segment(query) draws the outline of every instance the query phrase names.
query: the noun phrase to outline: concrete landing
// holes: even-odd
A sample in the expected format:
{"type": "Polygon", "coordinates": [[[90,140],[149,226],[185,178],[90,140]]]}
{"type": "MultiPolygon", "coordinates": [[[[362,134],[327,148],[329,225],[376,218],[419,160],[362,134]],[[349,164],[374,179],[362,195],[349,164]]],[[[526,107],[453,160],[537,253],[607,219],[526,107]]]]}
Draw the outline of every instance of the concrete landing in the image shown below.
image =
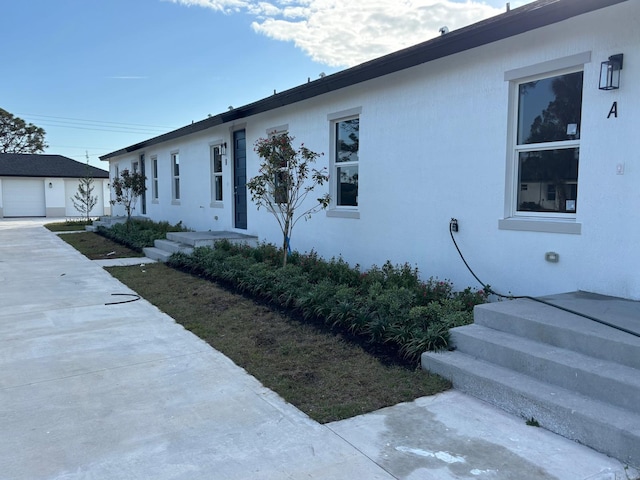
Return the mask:
{"type": "Polygon", "coordinates": [[[562,294],[540,297],[540,299],[548,302],[604,321],[611,324],[636,333],[640,336],[640,302],[586,292],[572,292],[562,294]]]}
{"type": "Polygon", "coordinates": [[[258,238],[254,236],[241,233],[225,231],[209,231],[205,232],[167,232],[167,239],[176,242],[194,247],[207,246],[213,246],[216,241],[224,240],[228,240],[233,243],[241,243],[253,246],[257,245],[258,238]]]}

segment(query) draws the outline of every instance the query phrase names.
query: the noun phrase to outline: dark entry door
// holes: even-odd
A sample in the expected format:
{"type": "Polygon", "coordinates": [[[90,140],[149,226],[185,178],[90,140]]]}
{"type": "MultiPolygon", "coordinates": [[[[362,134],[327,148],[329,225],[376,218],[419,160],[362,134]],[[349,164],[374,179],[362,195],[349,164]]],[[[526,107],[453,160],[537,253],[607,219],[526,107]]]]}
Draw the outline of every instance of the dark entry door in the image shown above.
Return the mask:
{"type": "Polygon", "coordinates": [[[247,229],[247,201],[246,178],[246,134],[245,130],[238,130],[233,133],[234,176],[234,228],[247,229]]]}
{"type": "MultiPolygon", "coordinates": [[[[141,213],[146,216],[146,188],[145,188],[141,196],[141,213]]],[[[141,156],[140,154],[140,172],[144,178],[145,176],[145,157],[143,153],[141,156]]],[[[146,178],[145,180],[145,187],[146,185],[146,178]]]]}

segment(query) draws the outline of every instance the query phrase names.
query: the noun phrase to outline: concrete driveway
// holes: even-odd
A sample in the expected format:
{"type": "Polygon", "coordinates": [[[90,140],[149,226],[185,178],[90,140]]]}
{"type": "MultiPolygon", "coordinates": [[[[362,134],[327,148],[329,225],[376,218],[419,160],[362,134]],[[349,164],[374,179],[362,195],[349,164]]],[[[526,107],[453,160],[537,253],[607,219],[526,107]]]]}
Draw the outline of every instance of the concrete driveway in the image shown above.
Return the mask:
{"type": "Polygon", "coordinates": [[[454,391],[323,426],[313,421],[143,299],[129,303],[107,304],[132,298],[112,295],[134,293],[40,225],[45,221],[3,219],[0,226],[0,479],[226,479],[610,479],[625,478],[624,467],[617,461],[545,431],[527,426],[520,420],[454,391]]]}

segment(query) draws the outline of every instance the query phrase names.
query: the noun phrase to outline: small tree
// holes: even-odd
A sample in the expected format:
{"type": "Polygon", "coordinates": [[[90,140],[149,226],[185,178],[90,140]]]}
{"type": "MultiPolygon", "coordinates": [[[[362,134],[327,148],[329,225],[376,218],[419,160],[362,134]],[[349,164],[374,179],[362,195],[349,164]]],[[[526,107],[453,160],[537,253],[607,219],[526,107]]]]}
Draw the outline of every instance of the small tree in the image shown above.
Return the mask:
{"type": "Polygon", "coordinates": [[[146,184],[145,186],[146,177],[138,172],[131,173],[128,169],[124,169],[121,173],[119,177],[113,180],[112,185],[115,195],[115,199],[110,201],[111,205],[120,204],[124,206],[127,216],[127,224],[131,219],[131,213],[135,208],[138,197],[142,195],[146,190],[146,184]]]}
{"type": "Polygon", "coordinates": [[[86,175],[79,180],[78,188],[76,194],[71,198],[74,208],[84,216],[88,225],[90,218],[90,213],[97,203],[98,197],[92,195],[94,188],[94,180],[90,173],[89,165],[87,159],[86,171],[86,175]]]}
{"type": "Polygon", "coordinates": [[[255,143],[255,150],[262,161],[258,175],[250,180],[246,185],[251,195],[252,201],[257,205],[258,209],[263,206],[274,215],[283,234],[283,267],[287,262],[288,251],[293,228],[301,218],[309,219],[315,213],[329,206],[330,198],[328,193],[316,199],[311,206],[300,213],[297,209],[306,207],[305,202],[309,194],[319,185],[323,185],[329,179],[326,168],[320,170],[312,169],[311,165],[321,155],[306,148],[303,144],[296,150],[292,145],[293,137],[285,133],[259,139],[255,143]]]}

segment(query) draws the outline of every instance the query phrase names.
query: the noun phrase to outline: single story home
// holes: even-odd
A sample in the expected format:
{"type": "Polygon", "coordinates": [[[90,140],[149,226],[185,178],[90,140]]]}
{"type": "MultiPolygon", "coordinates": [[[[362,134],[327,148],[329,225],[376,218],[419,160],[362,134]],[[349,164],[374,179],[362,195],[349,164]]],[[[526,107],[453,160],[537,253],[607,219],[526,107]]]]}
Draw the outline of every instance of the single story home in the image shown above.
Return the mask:
{"type": "Polygon", "coordinates": [[[72,199],[78,191],[79,180],[89,175],[94,179],[94,189],[92,194],[97,197],[97,203],[91,212],[91,216],[110,215],[109,172],[60,155],[38,154],[21,154],[5,153],[0,155],[0,218],[7,217],[77,217],[83,215],[74,207],[72,199]]]}
{"type": "Polygon", "coordinates": [[[287,132],[313,151],[325,153],[317,166],[329,169],[331,206],[294,228],[290,246],[298,251],[314,250],[326,258],[340,255],[351,264],[411,263],[424,275],[450,279],[457,288],[478,285],[452,242],[452,234],[467,263],[482,280],[504,294],[534,296],[580,290],[640,300],[640,175],[638,139],[640,115],[640,3],[636,0],[540,0],[410,47],[102,156],[109,165],[111,179],[125,168],[145,171],[148,189],[136,213],[154,220],[179,221],[194,230],[227,230],[250,234],[279,245],[282,237],[271,213],[252,204],[244,183],[258,173],[260,159],[252,148],[257,140],[274,132],[287,132]],[[457,219],[458,231],[450,234],[451,218],[457,219]]]}

